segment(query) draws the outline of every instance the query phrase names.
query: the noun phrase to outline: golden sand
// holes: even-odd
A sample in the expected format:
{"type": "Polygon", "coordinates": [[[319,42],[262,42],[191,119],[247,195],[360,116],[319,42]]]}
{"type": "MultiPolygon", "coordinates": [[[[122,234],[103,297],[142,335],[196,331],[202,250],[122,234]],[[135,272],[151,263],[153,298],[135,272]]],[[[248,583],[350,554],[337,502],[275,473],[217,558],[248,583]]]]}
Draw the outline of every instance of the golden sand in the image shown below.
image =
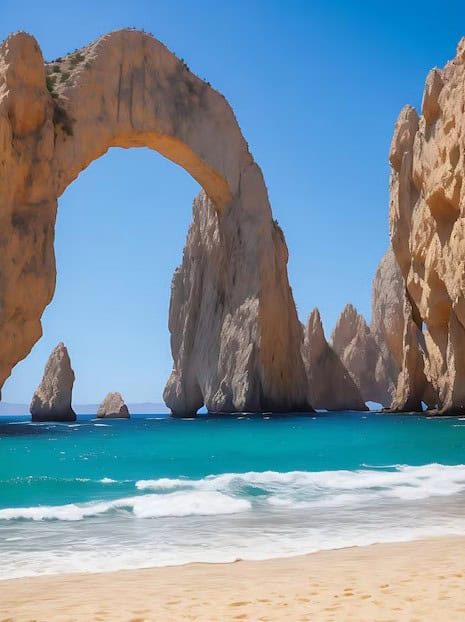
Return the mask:
{"type": "Polygon", "coordinates": [[[74,574],[9,580],[0,582],[0,622],[50,622],[93,621],[98,622],[235,621],[244,620],[256,622],[274,621],[397,622],[452,622],[465,621],[465,538],[454,537],[326,551],[299,557],[255,562],[242,561],[230,564],[193,564],[177,567],[147,569],[95,574],[74,574]]]}

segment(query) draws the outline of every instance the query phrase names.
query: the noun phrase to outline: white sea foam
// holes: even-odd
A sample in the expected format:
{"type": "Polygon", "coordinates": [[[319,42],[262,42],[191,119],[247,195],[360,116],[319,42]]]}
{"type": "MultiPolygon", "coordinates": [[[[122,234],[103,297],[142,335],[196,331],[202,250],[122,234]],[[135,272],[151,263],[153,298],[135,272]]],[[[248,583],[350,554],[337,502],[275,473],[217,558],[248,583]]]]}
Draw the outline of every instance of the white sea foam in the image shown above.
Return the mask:
{"type": "Polygon", "coordinates": [[[136,488],[140,490],[167,490],[185,486],[191,487],[195,487],[193,480],[185,479],[179,479],[162,478],[155,480],[140,480],[135,483],[136,488]]]}
{"type": "Polygon", "coordinates": [[[57,506],[41,506],[8,508],[0,510],[0,520],[12,520],[19,519],[39,521],[48,520],[79,521],[87,517],[96,516],[114,510],[122,509],[131,512],[139,518],[178,517],[197,515],[201,516],[231,514],[247,510],[252,506],[247,499],[232,498],[215,491],[195,492],[174,492],[164,495],[151,494],[122,498],[110,501],[102,501],[79,504],[68,504],[57,506]]]}
{"type": "MultiPolygon", "coordinates": [[[[370,469],[311,472],[300,471],[284,472],[267,471],[210,475],[202,479],[164,478],[137,481],[134,486],[140,491],[153,491],[151,494],[88,503],[0,509],[0,520],[22,519],[39,520],[79,520],[114,510],[126,510],[139,517],[154,517],[225,514],[240,512],[257,505],[300,509],[368,504],[385,499],[411,501],[454,495],[465,491],[465,465],[448,466],[437,464],[419,466],[396,465],[386,470],[370,469]]],[[[106,477],[96,482],[103,484],[114,484],[118,481],[106,477]]],[[[83,482],[92,482],[85,478],[78,479],[83,482]]]]}
{"type": "Polygon", "coordinates": [[[230,495],[247,496],[247,487],[259,488],[268,498],[269,503],[276,505],[285,504],[290,508],[294,503],[296,508],[316,506],[350,505],[385,498],[395,498],[403,500],[419,500],[434,496],[447,496],[465,491],[465,465],[448,466],[437,464],[419,466],[393,465],[389,467],[364,469],[352,471],[346,470],[311,472],[300,471],[284,472],[267,471],[263,472],[230,473],[209,476],[197,480],[164,478],[151,480],[139,480],[135,485],[140,490],[166,491],[184,489],[203,491],[217,491],[230,495]]]}
{"type": "MultiPolygon", "coordinates": [[[[428,537],[437,537],[449,535],[464,535],[464,520],[457,518],[450,520],[447,525],[418,524],[418,516],[411,515],[411,524],[396,525],[396,515],[381,517],[378,523],[368,526],[360,524],[363,514],[357,515],[357,520],[349,524],[339,521],[321,524],[310,529],[303,529],[292,522],[292,513],[289,513],[290,524],[280,522],[280,529],[258,528],[242,523],[236,528],[233,523],[223,522],[218,529],[219,518],[204,518],[208,522],[198,531],[199,521],[190,524],[187,531],[176,531],[176,523],[171,521],[160,534],[157,530],[139,530],[138,535],[141,540],[127,541],[118,537],[104,540],[102,533],[99,537],[99,546],[95,547],[95,526],[79,529],[79,542],[71,546],[65,541],[57,546],[57,533],[55,527],[52,535],[54,546],[47,540],[32,550],[29,541],[21,548],[17,545],[2,553],[2,563],[0,567],[0,579],[68,572],[100,572],[136,568],[172,566],[194,562],[227,563],[237,559],[254,560],[293,556],[328,549],[334,549],[351,546],[363,546],[381,542],[399,542],[428,537]]],[[[111,535],[112,531],[106,527],[106,533],[111,535]]]]}

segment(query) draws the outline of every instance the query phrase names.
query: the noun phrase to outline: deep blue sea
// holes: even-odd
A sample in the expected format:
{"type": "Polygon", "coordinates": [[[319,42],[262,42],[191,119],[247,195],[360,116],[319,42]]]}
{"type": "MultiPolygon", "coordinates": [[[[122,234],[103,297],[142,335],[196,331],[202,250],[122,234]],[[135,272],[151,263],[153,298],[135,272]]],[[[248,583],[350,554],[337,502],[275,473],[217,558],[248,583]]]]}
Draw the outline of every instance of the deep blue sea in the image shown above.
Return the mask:
{"type": "Polygon", "coordinates": [[[28,417],[0,417],[0,578],[78,571],[98,571],[179,564],[194,561],[224,562],[239,559],[259,559],[300,554],[322,549],[450,534],[465,534],[465,420],[367,413],[323,413],[312,416],[200,417],[194,420],[178,420],[159,415],[134,417],[129,420],[99,420],[83,415],[74,423],[31,423],[28,417]]]}

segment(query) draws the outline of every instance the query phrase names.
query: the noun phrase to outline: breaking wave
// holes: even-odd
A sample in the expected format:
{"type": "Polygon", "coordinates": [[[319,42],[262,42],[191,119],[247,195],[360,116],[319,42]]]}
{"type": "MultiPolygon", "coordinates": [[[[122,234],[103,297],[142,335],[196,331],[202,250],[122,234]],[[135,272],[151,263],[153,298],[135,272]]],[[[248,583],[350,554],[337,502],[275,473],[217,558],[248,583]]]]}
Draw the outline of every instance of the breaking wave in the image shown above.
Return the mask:
{"type": "MultiPolygon", "coordinates": [[[[372,504],[384,500],[413,501],[453,495],[465,491],[465,465],[448,466],[439,464],[418,466],[396,465],[382,468],[368,468],[352,471],[344,470],[311,472],[303,471],[282,472],[270,471],[210,475],[201,479],[177,478],[162,478],[136,481],[134,485],[138,492],[134,495],[114,499],[61,505],[43,505],[0,509],[0,520],[31,520],[38,521],[51,520],[76,521],[110,512],[125,512],[140,518],[152,518],[198,516],[209,516],[240,513],[255,509],[270,511],[281,508],[301,510],[322,507],[348,507],[372,504]]],[[[105,485],[118,483],[108,477],[98,481],[105,485]]]]}

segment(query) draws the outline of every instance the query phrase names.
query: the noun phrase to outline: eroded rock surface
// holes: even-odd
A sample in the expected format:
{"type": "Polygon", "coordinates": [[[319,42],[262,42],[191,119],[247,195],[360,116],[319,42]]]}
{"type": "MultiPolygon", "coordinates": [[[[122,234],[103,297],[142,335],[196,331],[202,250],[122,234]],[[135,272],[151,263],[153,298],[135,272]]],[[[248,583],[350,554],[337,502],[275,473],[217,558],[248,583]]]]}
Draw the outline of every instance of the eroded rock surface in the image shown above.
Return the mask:
{"type": "Polygon", "coordinates": [[[308,316],[304,335],[303,356],[306,368],[309,386],[309,401],[316,409],[337,410],[368,410],[357,387],[336,353],[326,341],[319,311],[316,307],[308,316]]]}
{"type": "Polygon", "coordinates": [[[54,294],[56,272],[53,246],[57,199],[81,171],[112,147],[150,147],[184,168],[202,185],[217,220],[217,235],[223,249],[209,249],[217,242],[203,241],[184,254],[193,261],[190,269],[186,258],[174,282],[171,318],[174,368],[165,393],[168,405],[176,415],[192,415],[203,402],[216,411],[306,409],[306,376],[300,352],[302,334],[287,276],[287,250],[281,230],[274,224],[263,177],[248,148],[233,113],[224,97],[196,76],[161,43],[148,34],[126,29],[107,34],[83,49],[45,65],[37,41],[23,32],[9,36],[0,46],[0,342],[0,388],[17,362],[26,356],[41,334],[40,317],[54,294]],[[215,267],[196,272],[210,252],[225,270],[212,282],[203,276],[216,273],[215,267]],[[198,294],[188,288],[191,278],[199,289],[198,294]],[[177,309],[182,317],[174,319],[177,309]]]}
{"type": "Polygon", "coordinates": [[[43,377],[41,382],[34,394],[31,402],[30,409],[33,421],[75,421],[76,415],[71,407],[72,395],[72,390],[75,378],[67,349],[64,344],[60,342],[52,352],[46,364],[43,377]]]}
{"type": "Polygon", "coordinates": [[[238,219],[232,211],[221,217],[205,193],[201,192],[193,203],[193,222],[189,230],[181,266],[175,272],[172,283],[169,322],[174,369],[164,392],[164,398],[168,406],[177,404],[176,413],[183,416],[193,414],[204,402],[210,412],[285,412],[299,410],[312,411],[308,403],[305,370],[300,356],[296,358],[294,348],[302,342],[302,329],[297,317],[285,270],[287,259],[287,249],[282,232],[276,224],[272,223],[272,255],[277,258],[277,264],[266,279],[274,283],[261,292],[250,290],[250,277],[258,268],[248,251],[253,243],[252,225],[246,217],[238,219]],[[272,316],[275,332],[263,331],[263,324],[268,313],[272,316]],[[273,376],[269,374],[269,361],[279,362],[280,373],[273,376]],[[266,294],[274,293],[284,307],[279,308],[266,294]],[[280,315],[289,322],[279,322],[280,315]]]}
{"type": "Polygon", "coordinates": [[[393,405],[396,398],[396,389],[404,355],[403,350],[405,287],[402,275],[391,246],[390,246],[383,257],[379,265],[374,278],[372,288],[372,302],[370,331],[379,349],[380,353],[375,370],[375,379],[377,387],[383,387],[386,401],[382,402],[384,407],[389,407],[393,405]]]}
{"type": "Polygon", "coordinates": [[[100,405],[97,412],[97,418],[129,418],[130,416],[128,408],[119,392],[109,392],[100,405]]]}
{"type": "Polygon", "coordinates": [[[465,78],[465,38],[458,45],[456,57],[441,70],[433,69],[427,77],[422,104],[422,117],[409,105],[402,110],[396,124],[390,152],[391,175],[390,229],[393,248],[407,287],[408,303],[405,307],[406,329],[404,333],[403,349],[405,353],[398,392],[405,403],[418,404],[426,380],[437,397],[432,396],[443,412],[465,413],[465,188],[463,183],[465,164],[465,108],[463,103],[465,78]],[[420,347],[416,344],[420,334],[420,347]]]}
{"type": "Polygon", "coordinates": [[[390,375],[392,381],[395,385],[402,362],[403,352],[403,330],[404,326],[403,309],[405,298],[405,286],[401,272],[396,260],[392,247],[389,247],[382,259],[375,274],[372,287],[372,301],[370,330],[384,357],[392,368],[390,375]]]}
{"type": "Polygon", "coordinates": [[[373,401],[386,405],[390,405],[394,388],[388,384],[381,352],[364,318],[352,305],[348,304],[343,310],[337,321],[330,340],[330,344],[349,373],[352,379],[358,388],[364,402],[373,401]]]}

